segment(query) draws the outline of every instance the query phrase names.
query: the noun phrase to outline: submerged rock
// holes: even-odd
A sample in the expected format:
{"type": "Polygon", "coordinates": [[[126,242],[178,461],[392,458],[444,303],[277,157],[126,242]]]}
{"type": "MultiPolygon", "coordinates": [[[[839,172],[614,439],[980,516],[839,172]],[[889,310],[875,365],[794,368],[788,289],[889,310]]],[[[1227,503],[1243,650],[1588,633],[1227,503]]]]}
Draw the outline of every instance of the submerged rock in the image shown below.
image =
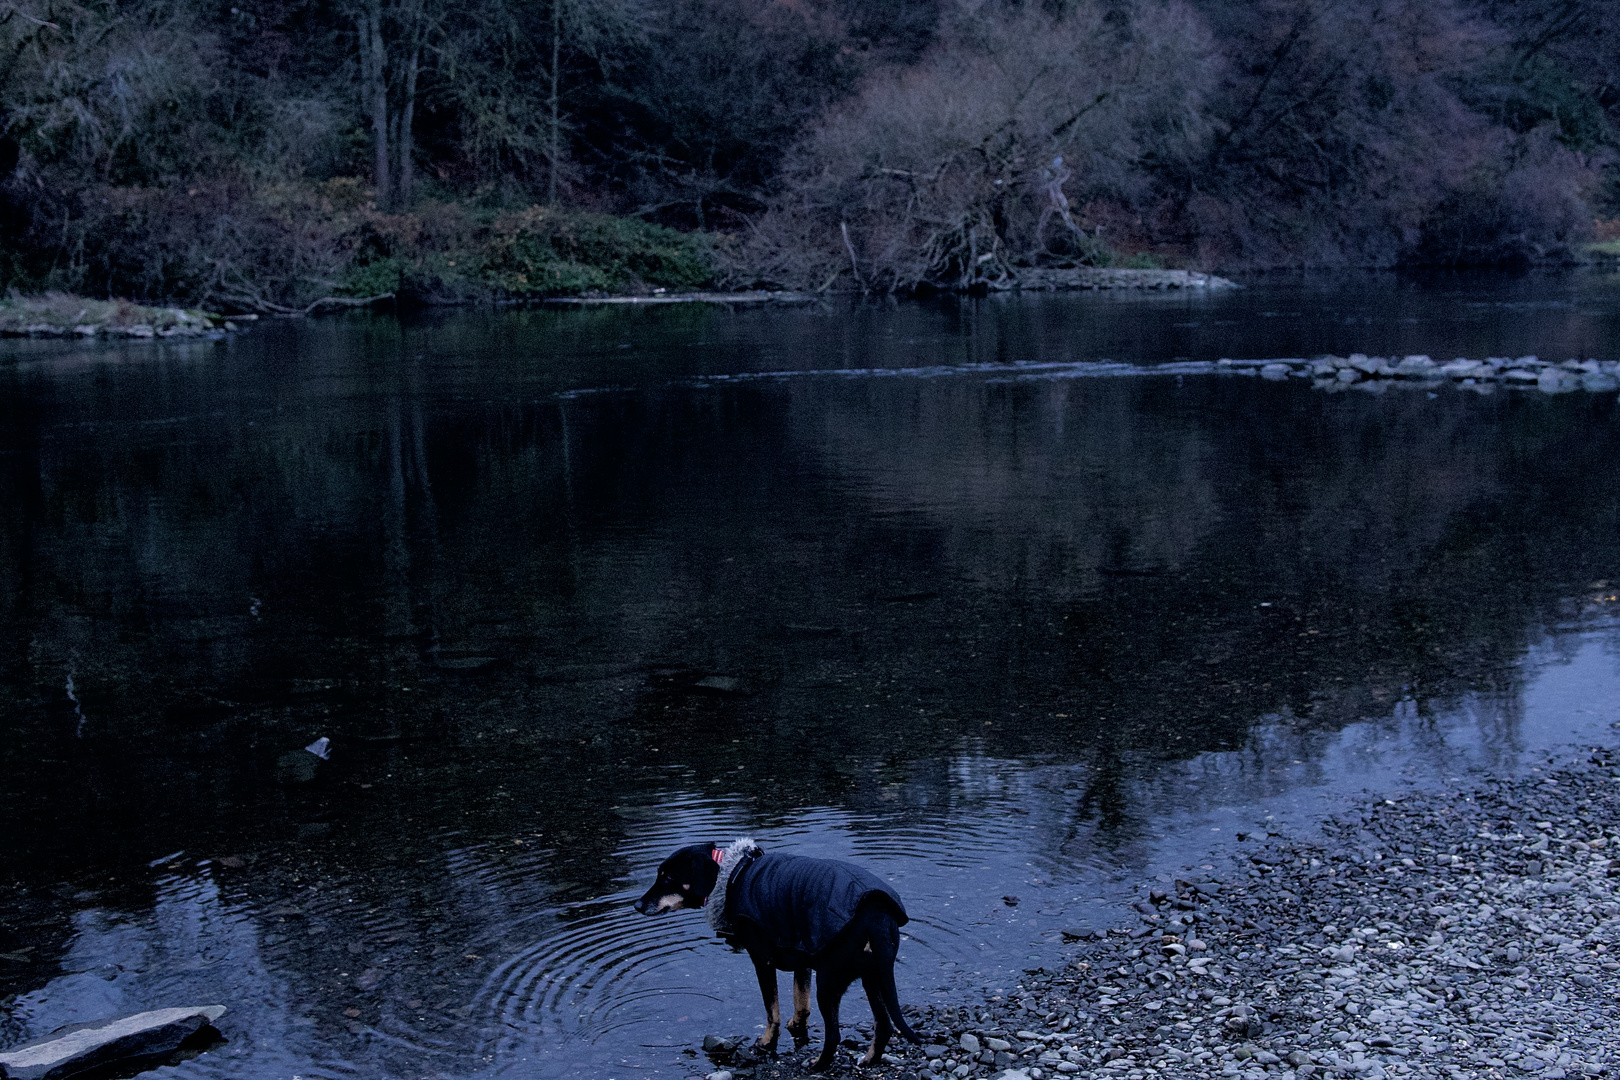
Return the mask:
{"type": "Polygon", "coordinates": [[[1259,375],[1267,380],[1282,381],[1294,376],[1313,378],[1314,387],[1332,392],[1351,387],[1375,394],[1397,384],[1432,390],[1447,381],[1486,394],[1496,385],[1555,394],[1578,390],[1605,392],[1620,389],[1620,361],[1570,360],[1555,364],[1534,357],[1470,359],[1458,358],[1441,365],[1426,355],[1409,355],[1397,360],[1356,353],[1347,357],[1321,356],[1310,359],[1239,360],[1222,358],[1207,370],[1230,375],[1259,375]]]}
{"type": "Polygon", "coordinates": [[[227,1011],[223,1004],[151,1011],[88,1026],[29,1045],[0,1052],[0,1076],[10,1080],[51,1080],[116,1062],[160,1057],[174,1052],[187,1039],[213,1023],[227,1011]]]}

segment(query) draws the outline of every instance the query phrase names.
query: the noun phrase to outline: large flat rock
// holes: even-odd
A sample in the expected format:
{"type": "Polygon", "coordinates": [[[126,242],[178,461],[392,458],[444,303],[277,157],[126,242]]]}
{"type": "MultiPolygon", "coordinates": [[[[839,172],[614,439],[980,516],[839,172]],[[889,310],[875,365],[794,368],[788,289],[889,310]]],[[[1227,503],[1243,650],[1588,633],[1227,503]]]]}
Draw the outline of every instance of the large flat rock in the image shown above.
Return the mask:
{"type": "Polygon", "coordinates": [[[10,1080],[53,1080],[118,1060],[158,1056],[174,1051],[189,1036],[215,1021],[227,1011],[223,1004],[155,1010],[95,1024],[21,1047],[0,1051],[0,1076],[10,1080]]]}

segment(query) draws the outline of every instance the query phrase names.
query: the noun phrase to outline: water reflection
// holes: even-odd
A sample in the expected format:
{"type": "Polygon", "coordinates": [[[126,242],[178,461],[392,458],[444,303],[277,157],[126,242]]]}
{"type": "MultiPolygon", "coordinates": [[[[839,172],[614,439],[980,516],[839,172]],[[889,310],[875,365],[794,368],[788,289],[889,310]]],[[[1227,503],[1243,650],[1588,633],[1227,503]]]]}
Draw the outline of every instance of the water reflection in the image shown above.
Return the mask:
{"type": "Polygon", "coordinates": [[[694,1038],[755,1025],[752,974],[691,920],[642,920],[626,904],[674,845],[753,832],[779,849],[854,856],[893,878],[914,911],[898,977],[906,1000],[947,997],[1052,958],[1060,928],[1107,917],[1119,888],[1255,823],[1303,818],[1320,795],[1509,764],[1618,719],[1609,607],[1620,569],[1620,429],[1612,396],[1318,395],[1301,386],[1172,377],[1009,382],[962,365],[1017,359],[1198,357],[1299,312],[1274,354],[1346,349],[1336,304],[1406,313],[1371,330],[1435,355],[1505,353],[1530,319],[1551,340],[1605,343],[1609,314],[1584,294],[1536,308],[1514,282],[1480,310],[1447,293],[1325,300],[1305,288],[1218,298],[787,313],[474,317],[428,325],[326,322],[190,352],[112,350],[64,363],[36,350],[0,373],[0,702],[9,735],[0,751],[0,850],[16,884],[0,892],[0,1008],[10,1042],[96,1012],[218,999],[231,1006],[228,1048],[181,1067],[246,1075],[575,1075],[621,1069],[687,1075],[694,1038]],[[801,367],[928,367],[937,377],[707,380],[692,376],[801,367]],[[300,749],[326,736],[329,761],[300,749]]]}

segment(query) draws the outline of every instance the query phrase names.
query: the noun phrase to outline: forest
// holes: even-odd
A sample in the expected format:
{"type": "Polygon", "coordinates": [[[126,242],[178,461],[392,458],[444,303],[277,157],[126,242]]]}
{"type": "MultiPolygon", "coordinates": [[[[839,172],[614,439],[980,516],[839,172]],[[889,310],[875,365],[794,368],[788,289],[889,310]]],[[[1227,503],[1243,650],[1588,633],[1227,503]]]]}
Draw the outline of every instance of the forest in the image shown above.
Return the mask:
{"type": "Polygon", "coordinates": [[[1557,261],[1620,232],[1620,5],[1594,0],[462,0],[49,0],[0,0],[0,288],[204,304],[223,310],[280,312],[322,296],[393,293],[427,302],[709,286],[888,292],[997,286],[1029,267],[1111,265],[1237,270],[1326,267],[1447,267],[1557,261]]]}

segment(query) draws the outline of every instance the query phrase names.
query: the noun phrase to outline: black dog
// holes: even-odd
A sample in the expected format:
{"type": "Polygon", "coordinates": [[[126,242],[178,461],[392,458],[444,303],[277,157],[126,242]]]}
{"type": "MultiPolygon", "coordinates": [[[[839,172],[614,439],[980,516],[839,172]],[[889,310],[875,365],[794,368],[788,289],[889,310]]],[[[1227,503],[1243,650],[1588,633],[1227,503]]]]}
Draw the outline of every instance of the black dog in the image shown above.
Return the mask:
{"type": "Polygon", "coordinates": [[[746,950],[755,966],[767,1015],[767,1028],[756,1044],[767,1053],[775,1049],[781,1027],[776,971],[794,972],[794,1012],[786,1027],[799,1048],[807,1043],[811,971],[816,973],[817,999],[825,1027],[825,1044],[812,1069],[821,1070],[832,1064],[839,1039],[838,1005],[853,980],[862,981],[874,1016],[874,1040],[860,1064],[870,1065],[879,1059],[895,1027],[913,1043],[922,1041],[901,1015],[893,973],[901,927],[908,919],[899,896],[873,873],[844,862],[763,853],[751,840],[740,840],[723,850],[710,843],[682,847],[660,865],[656,881],[634,907],[644,915],[702,907],[711,926],[735,949],[746,950]]]}

